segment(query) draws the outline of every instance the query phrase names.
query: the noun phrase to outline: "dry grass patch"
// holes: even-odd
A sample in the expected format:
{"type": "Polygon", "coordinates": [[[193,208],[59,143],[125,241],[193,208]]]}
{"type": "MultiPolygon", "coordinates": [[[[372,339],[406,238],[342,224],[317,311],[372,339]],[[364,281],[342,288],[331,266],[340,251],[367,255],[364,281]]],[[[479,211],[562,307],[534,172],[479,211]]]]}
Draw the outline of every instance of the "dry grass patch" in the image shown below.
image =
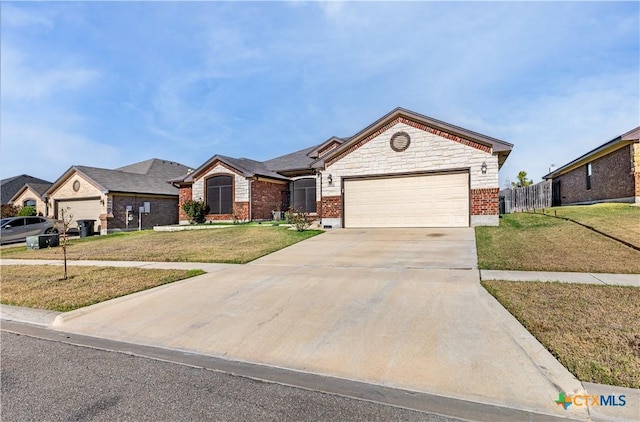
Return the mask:
{"type": "MultiPolygon", "coordinates": [[[[133,232],[87,238],[71,241],[68,250],[68,260],[115,260],[138,261],[183,262],[245,263],[321,233],[321,231],[310,230],[302,232],[293,231],[283,227],[263,227],[238,226],[219,229],[172,232],[159,232],[149,231],[133,232]]],[[[62,253],[61,248],[56,248],[37,250],[27,250],[25,246],[1,250],[2,258],[45,259],[61,259],[62,253]]]]}
{"type": "Polygon", "coordinates": [[[476,227],[476,238],[478,254],[478,265],[480,269],[539,271],[598,272],[605,273],[640,273],[640,252],[571,222],[538,214],[516,213],[501,216],[499,227],[476,227]]]}
{"type": "Polygon", "coordinates": [[[202,270],[170,270],[104,267],[84,267],[74,266],[69,268],[69,279],[62,280],[63,269],[59,266],[31,266],[3,265],[1,269],[2,275],[2,282],[0,286],[0,295],[2,304],[60,311],[68,311],[165,284],[202,274],[202,270]]]}
{"type": "Polygon", "coordinates": [[[635,287],[587,285],[533,282],[483,281],[483,286],[508,310],[572,373],[583,381],[640,389],[640,289],[635,287]]]}

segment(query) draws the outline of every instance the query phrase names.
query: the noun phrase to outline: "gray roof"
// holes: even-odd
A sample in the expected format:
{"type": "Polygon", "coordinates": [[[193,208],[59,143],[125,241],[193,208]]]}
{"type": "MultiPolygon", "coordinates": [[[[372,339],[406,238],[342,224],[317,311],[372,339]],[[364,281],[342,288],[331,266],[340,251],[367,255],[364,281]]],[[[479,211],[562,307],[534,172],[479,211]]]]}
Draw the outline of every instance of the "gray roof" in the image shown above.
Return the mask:
{"type": "Polygon", "coordinates": [[[586,153],[581,156],[543,176],[543,179],[548,180],[561,175],[594,159],[601,157],[632,143],[636,143],[640,141],[640,126],[639,126],[609,141],[586,153]]]}
{"type": "Polygon", "coordinates": [[[9,203],[16,193],[23,188],[25,184],[47,184],[51,185],[51,182],[31,176],[24,174],[0,180],[0,189],[1,203],[5,204],[9,203]]]}
{"type": "Polygon", "coordinates": [[[226,164],[235,169],[246,177],[263,176],[272,178],[288,180],[287,175],[305,174],[324,167],[324,159],[336,156],[343,152],[385,123],[399,117],[404,117],[479,143],[491,147],[494,153],[498,155],[499,167],[503,164],[512,149],[512,144],[456,126],[398,107],[362,130],[355,135],[347,138],[332,137],[322,143],[261,162],[245,158],[237,158],[215,155],[193,172],[170,181],[177,183],[190,183],[213,164],[217,160],[226,164]],[[325,152],[320,156],[319,152],[334,142],[339,143],[337,147],[325,152]]]}
{"type": "Polygon", "coordinates": [[[310,147],[291,153],[265,161],[264,165],[271,170],[277,172],[281,171],[305,169],[310,167],[309,166],[316,160],[308,155],[317,148],[318,144],[310,147]]]}
{"type": "Polygon", "coordinates": [[[84,166],[74,166],[55,182],[51,190],[67,178],[73,171],[77,171],[92,181],[104,191],[109,192],[168,195],[178,195],[179,190],[166,181],[185,175],[189,171],[189,167],[170,161],[158,159],[152,159],[118,168],[114,170],[84,166]]]}

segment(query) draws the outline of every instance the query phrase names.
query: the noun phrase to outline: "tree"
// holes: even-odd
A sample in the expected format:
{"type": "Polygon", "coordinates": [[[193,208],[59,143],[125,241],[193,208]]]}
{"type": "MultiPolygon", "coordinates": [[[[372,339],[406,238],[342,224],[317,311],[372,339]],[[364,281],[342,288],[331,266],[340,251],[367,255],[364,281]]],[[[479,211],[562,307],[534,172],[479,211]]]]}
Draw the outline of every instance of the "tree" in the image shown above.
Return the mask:
{"type": "Polygon", "coordinates": [[[63,280],[68,280],[67,265],[67,243],[68,237],[67,233],[70,225],[73,219],[73,216],[70,212],[70,208],[68,207],[65,209],[60,209],[60,219],[57,224],[57,225],[61,226],[61,235],[60,237],[63,253],[64,269],[63,280]]]}
{"type": "Polygon", "coordinates": [[[17,215],[18,216],[34,216],[37,214],[36,209],[35,207],[31,206],[23,206],[25,207],[21,208],[17,215]]]}
{"type": "Polygon", "coordinates": [[[13,217],[17,216],[19,210],[16,206],[9,204],[2,204],[0,208],[0,217],[3,218],[13,217]]]}
{"type": "Polygon", "coordinates": [[[512,187],[516,188],[517,187],[522,187],[529,186],[533,184],[533,180],[528,180],[527,177],[527,172],[525,171],[520,171],[517,176],[518,181],[517,182],[513,182],[511,183],[512,187]]]}

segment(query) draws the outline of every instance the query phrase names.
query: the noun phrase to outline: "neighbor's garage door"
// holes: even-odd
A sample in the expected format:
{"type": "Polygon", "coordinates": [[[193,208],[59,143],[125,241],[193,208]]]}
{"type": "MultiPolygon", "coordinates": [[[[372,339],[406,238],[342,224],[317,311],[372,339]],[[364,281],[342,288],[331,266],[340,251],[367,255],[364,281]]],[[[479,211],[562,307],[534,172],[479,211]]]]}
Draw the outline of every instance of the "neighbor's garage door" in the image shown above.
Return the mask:
{"type": "Polygon", "coordinates": [[[88,219],[96,220],[94,223],[94,231],[99,223],[98,219],[101,212],[101,208],[99,199],[93,199],[91,200],[67,201],[58,201],[58,218],[62,218],[60,211],[64,209],[66,215],[68,211],[73,217],[70,227],[74,228],[77,227],[77,220],[88,219]]]}
{"type": "Polygon", "coordinates": [[[440,174],[362,179],[344,179],[344,226],[348,228],[383,227],[469,227],[469,173],[448,173],[440,174]]]}

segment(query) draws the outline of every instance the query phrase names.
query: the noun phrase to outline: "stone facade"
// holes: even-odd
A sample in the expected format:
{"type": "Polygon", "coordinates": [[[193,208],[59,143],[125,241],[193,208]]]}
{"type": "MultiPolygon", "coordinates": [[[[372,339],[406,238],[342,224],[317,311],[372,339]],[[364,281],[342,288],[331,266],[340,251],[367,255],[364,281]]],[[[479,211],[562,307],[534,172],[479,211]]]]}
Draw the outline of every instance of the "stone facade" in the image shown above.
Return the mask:
{"type": "Polygon", "coordinates": [[[34,201],[36,205],[35,206],[36,212],[38,215],[45,216],[48,214],[47,205],[43,200],[39,194],[30,188],[28,187],[13,201],[13,205],[20,207],[22,207],[26,201],[34,201]]]}
{"type": "Polygon", "coordinates": [[[636,170],[638,161],[636,145],[627,145],[606,155],[591,161],[592,175],[589,189],[587,185],[587,163],[564,174],[554,177],[554,189],[558,189],[558,181],[560,191],[557,197],[560,199],[560,205],[587,203],[610,200],[622,200],[632,202],[640,195],[638,188],[638,182],[640,178],[636,170]]]}
{"type": "Polygon", "coordinates": [[[205,194],[205,181],[210,177],[221,174],[230,175],[234,175],[234,202],[249,202],[249,181],[244,177],[223,163],[218,162],[213,164],[211,168],[207,170],[195,180],[192,186],[192,198],[195,200],[199,200],[204,201],[206,197],[205,194]]]}
{"type": "Polygon", "coordinates": [[[323,225],[325,218],[330,218],[334,228],[341,216],[341,201],[337,203],[335,198],[341,198],[341,177],[354,176],[389,175],[407,173],[446,171],[456,169],[468,169],[470,173],[471,205],[471,224],[498,224],[498,193],[499,189],[498,172],[498,158],[485,146],[434,130],[428,131],[404,120],[391,125],[382,126],[384,130],[379,130],[366,142],[359,142],[349,149],[350,154],[341,154],[337,160],[332,160],[323,172],[321,191],[322,195],[323,225]],[[405,151],[397,152],[390,147],[390,139],[396,132],[406,132],[411,138],[409,147],[405,151]],[[485,175],[480,169],[484,162],[488,166],[485,175]],[[484,216],[494,216],[491,218],[473,219],[473,215],[484,216]],[[331,174],[332,181],[330,184],[328,174],[331,174]]]}

